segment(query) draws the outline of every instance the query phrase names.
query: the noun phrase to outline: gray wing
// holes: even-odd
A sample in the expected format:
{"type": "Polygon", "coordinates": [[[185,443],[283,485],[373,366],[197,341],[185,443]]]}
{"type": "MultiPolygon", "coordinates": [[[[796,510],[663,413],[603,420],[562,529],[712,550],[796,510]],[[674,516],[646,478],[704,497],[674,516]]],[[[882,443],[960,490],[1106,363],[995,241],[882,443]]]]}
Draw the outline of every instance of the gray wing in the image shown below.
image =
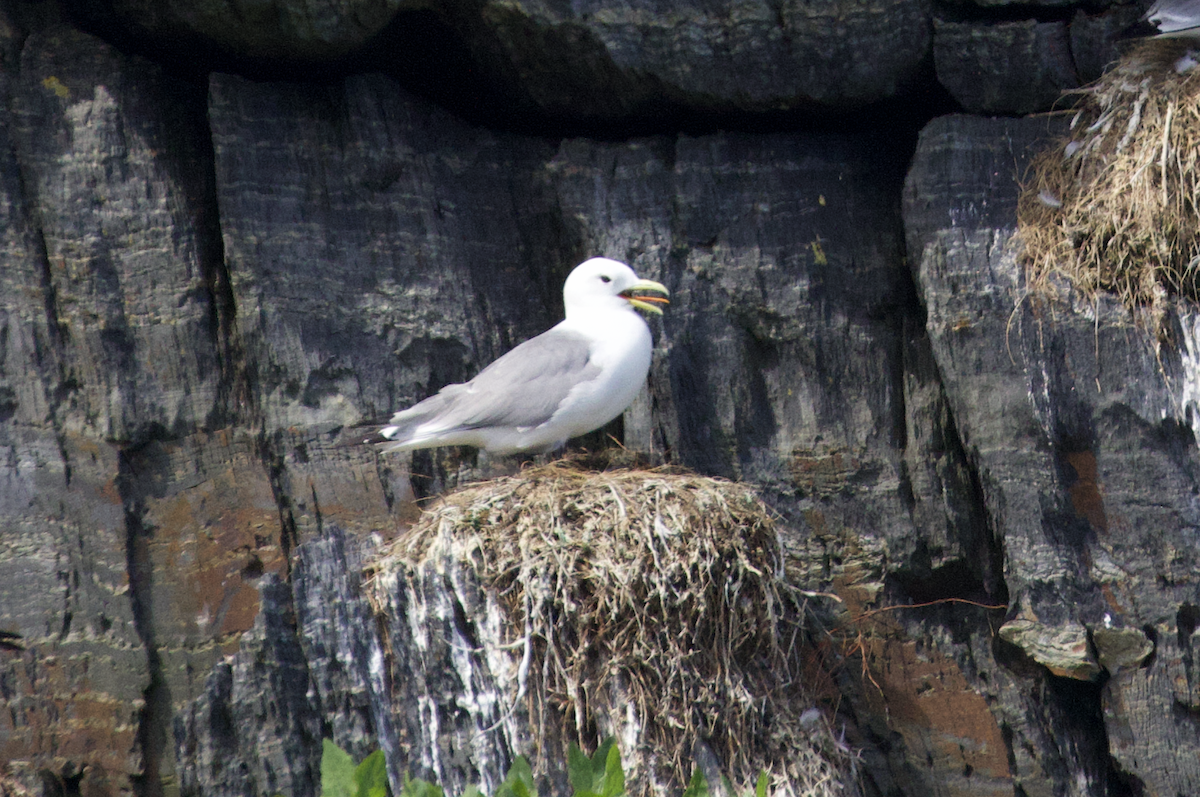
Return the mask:
{"type": "Polygon", "coordinates": [[[550,419],[573,388],[596,377],[600,369],[589,362],[591,345],[588,339],[579,333],[552,329],[521,344],[495,361],[468,383],[447,385],[438,394],[392,417],[391,424],[412,428],[420,424],[436,421],[446,429],[474,429],[490,427],[534,427],[550,419]]]}
{"type": "Polygon", "coordinates": [[[1193,29],[1200,25],[1200,0],[1157,0],[1146,14],[1146,19],[1153,23],[1159,28],[1160,32],[1166,34],[1193,29]]]}

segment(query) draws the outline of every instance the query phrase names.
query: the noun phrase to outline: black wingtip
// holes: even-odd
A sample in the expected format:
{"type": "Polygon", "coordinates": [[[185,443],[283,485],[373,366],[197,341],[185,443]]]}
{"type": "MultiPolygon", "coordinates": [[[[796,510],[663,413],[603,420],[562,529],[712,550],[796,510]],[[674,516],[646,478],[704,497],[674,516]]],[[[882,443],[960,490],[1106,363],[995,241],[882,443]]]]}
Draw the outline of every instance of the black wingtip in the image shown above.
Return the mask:
{"type": "Polygon", "coordinates": [[[370,421],[344,427],[337,433],[335,442],[333,444],[333,448],[355,448],[365,446],[373,446],[389,442],[389,439],[381,435],[380,430],[386,425],[377,421],[370,421]]]}

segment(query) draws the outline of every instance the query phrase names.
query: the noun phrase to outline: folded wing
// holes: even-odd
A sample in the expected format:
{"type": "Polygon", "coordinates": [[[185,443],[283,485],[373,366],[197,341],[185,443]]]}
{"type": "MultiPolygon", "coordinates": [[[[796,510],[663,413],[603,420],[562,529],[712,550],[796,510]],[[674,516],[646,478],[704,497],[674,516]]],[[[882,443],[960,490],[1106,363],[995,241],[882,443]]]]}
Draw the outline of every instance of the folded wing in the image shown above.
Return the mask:
{"type": "Polygon", "coordinates": [[[591,346],[587,338],[578,333],[554,328],[520,345],[495,361],[468,383],[448,385],[436,394],[412,407],[395,414],[380,434],[405,447],[433,446],[449,436],[480,429],[523,429],[535,427],[550,420],[571,392],[581,384],[596,378],[600,370],[590,362],[591,346]]]}

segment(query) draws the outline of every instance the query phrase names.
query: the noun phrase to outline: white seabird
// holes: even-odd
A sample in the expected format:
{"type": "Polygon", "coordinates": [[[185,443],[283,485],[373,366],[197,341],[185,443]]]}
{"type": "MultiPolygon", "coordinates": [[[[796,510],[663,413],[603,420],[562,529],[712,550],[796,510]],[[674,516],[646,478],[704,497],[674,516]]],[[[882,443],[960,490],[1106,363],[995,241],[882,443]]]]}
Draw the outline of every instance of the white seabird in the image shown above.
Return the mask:
{"type": "Polygon", "coordinates": [[[1144,17],[1147,21],[1158,29],[1157,38],[1179,38],[1200,39],[1200,0],[1156,0],[1144,17]]]}
{"type": "Polygon", "coordinates": [[[668,303],[666,298],[634,295],[635,290],[669,294],[661,283],[639,278],[627,264],[604,258],[593,258],[575,267],[564,284],[565,319],[551,329],[523,343],[493,362],[469,382],[449,385],[409,409],[397,412],[380,432],[385,452],[458,445],[474,446],[495,454],[549,451],[563,446],[568,439],[593,431],[619,416],[632,402],[647,378],[653,346],[648,325],[634,308],[661,315],[656,303],[668,303]]]}

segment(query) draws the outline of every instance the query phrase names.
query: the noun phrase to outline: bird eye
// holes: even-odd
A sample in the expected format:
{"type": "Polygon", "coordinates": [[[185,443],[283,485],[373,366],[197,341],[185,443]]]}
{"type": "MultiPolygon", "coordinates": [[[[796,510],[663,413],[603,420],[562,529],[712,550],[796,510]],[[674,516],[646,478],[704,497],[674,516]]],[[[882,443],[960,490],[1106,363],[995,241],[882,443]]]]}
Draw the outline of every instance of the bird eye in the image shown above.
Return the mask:
{"type": "Polygon", "coordinates": [[[612,282],[612,278],[609,276],[605,275],[601,275],[600,277],[601,281],[607,284],[612,282]]]}

